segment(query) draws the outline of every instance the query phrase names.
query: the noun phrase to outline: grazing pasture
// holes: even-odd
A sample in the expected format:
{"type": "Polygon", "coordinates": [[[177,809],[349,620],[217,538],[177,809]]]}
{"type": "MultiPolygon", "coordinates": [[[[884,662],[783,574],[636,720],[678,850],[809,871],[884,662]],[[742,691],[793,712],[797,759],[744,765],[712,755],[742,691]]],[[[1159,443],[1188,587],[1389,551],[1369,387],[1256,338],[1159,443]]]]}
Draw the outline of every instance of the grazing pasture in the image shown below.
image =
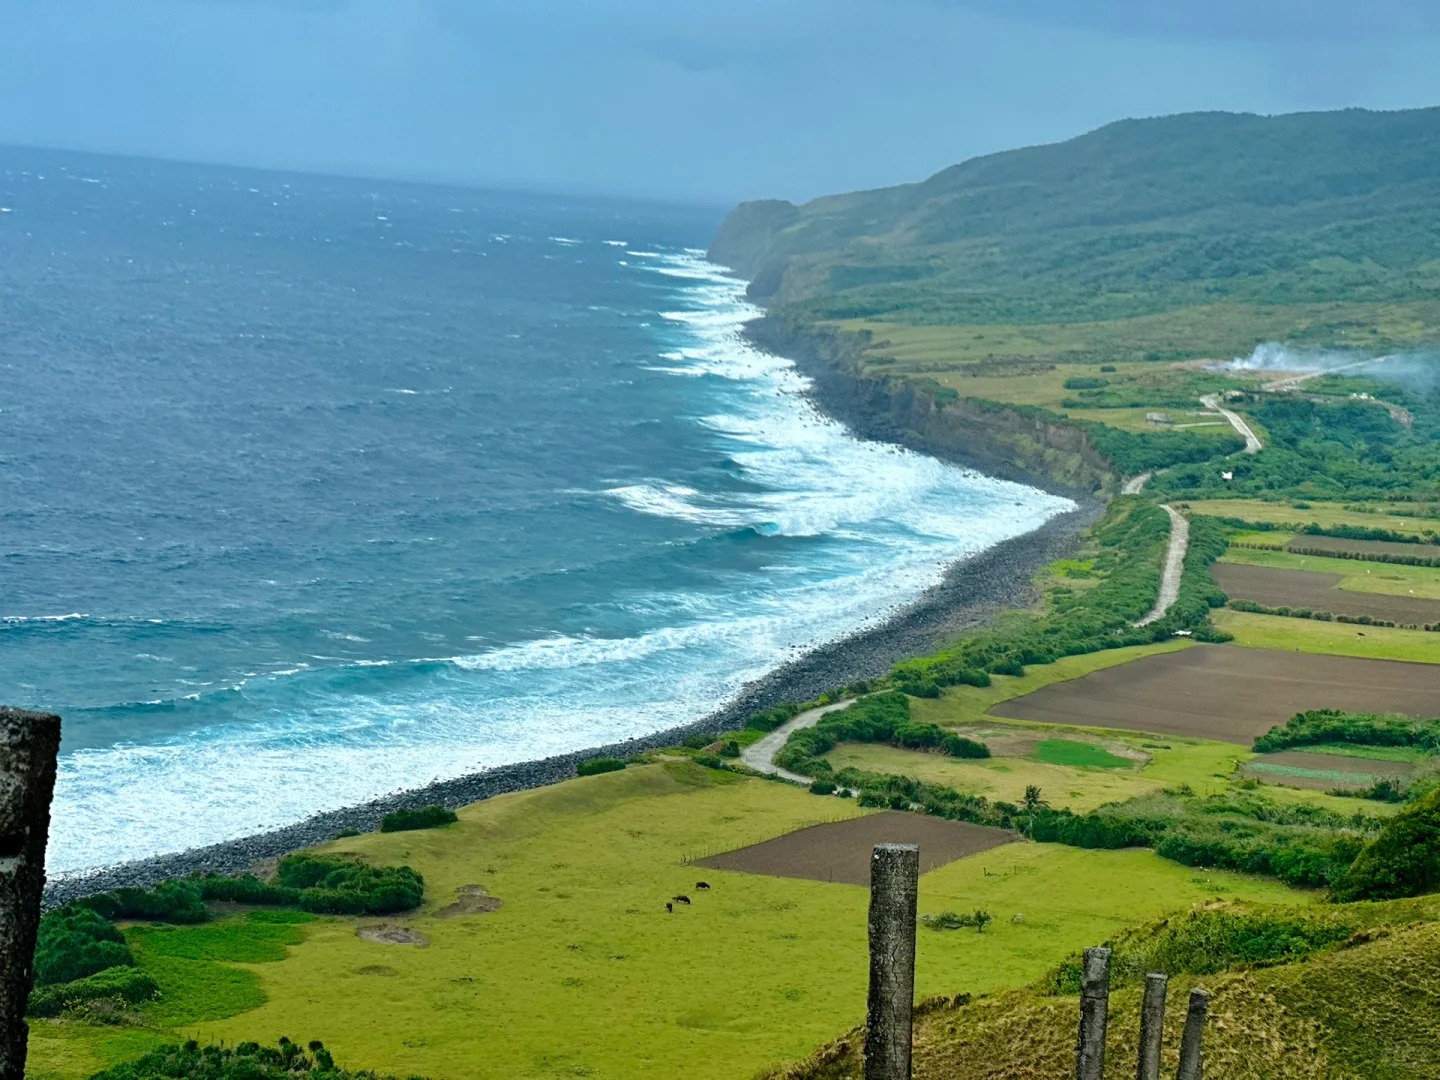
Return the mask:
{"type": "MultiPolygon", "coordinates": [[[[1311,655],[1219,645],[1204,645],[1178,652],[1149,656],[993,705],[992,714],[1013,719],[1108,728],[1227,741],[1249,746],[1255,737],[1300,711],[1318,708],[1394,712],[1418,716],[1440,715],[1440,677],[1433,668],[1400,662],[1311,655]]],[[[1309,625],[1309,620],[1284,619],[1288,624],[1309,625]]]]}
{"type": "Polygon", "coordinates": [[[888,811],[862,818],[809,827],[756,844],[700,860],[698,866],[749,873],[869,886],[872,849],[878,843],[913,843],[920,847],[920,869],[922,874],[954,861],[1020,839],[1010,831],[904,812],[888,811]]]}
{"type": "Polygon", "coordinates": [[[1341,575],[1231,563],[1219,563],[1212,567],[1213,578],[1231,599],[1249,600],[1270,608],[1287,607],[1350,616],[1362,616],[1404,624],[1425,625],[1440,622],[1440,600],[1380,593],[1370,593],[1340,588],[1345,579],[1341,575]]]}
{"type": "Polygon", "coordinates": [[[1265,550],[1237,547],[1232,544],[1223,557],[1221,565],[1230,564],[1266,567],[1283,570],[1297,570],[1338,575],[1342,579],[1337,588],[1353,591],[1440,600],[1440,568],[1299,554],[1279,549],[1265,550]]]}

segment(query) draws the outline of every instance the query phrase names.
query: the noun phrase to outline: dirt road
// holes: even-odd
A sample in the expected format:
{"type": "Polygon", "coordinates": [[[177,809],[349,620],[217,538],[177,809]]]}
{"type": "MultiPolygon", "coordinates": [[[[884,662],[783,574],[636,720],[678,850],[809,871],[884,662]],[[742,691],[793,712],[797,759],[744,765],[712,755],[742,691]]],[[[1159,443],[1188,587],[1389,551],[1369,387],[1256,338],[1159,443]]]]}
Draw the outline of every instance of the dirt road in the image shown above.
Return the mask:
{"type": "Polygon", "coordinates": [[[1218,394],[1202,396],[1200,400],[1205,407],[1221,414],[1246,441],[1245,452],[1251,454],[1256,453],[1263,448],[1262,442],[1242,417],[1232,411],[1225,409],[1220,403],[1220,398],[1218,394]]]}
{"type": "Polygon", "coordinates": [[[1181,576],[1188,545],[1189,523],[1185,517],[1169,505],[1162,506],[1171,518],[1171,531],[1156,605],[1145,617],[1135,623],[1136,626],[1145,626],[1159,620],[1178,597],[1181,576]]]}
{"type": "Polygon", "coordinates": [[[778,776],[789,781],[809,786],[812,778],[793,773],[777,766],[774,762],[775,755],[784,745],[790,734],[794,731],[813,726],[827,713],[844,708],[853,702],[853,698],[815,708],[799,714],[741,751],[741,760],[745,765],[759,773],[778,776]]]}

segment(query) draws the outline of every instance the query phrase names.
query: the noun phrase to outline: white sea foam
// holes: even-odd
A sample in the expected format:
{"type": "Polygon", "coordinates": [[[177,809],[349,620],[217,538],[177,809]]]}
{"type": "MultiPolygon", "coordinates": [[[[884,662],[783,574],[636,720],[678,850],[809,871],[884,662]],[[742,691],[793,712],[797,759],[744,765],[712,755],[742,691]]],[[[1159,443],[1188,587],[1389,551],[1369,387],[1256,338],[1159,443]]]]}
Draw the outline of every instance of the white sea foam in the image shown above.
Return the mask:
{"type": "Polygon", "coordinates": [[[628,246],[628,242],[624,240],[615,240],[604,240],[603,243],[607,246],[624,248],[628,246]]]}
{"type": "Polygon", "coordinates": [[[652,628],[626,637],[571,633],[509,644],[468,655],[334,662],[307,671],[292,666],[249,679],[234,690],[246,701],[246,722],[211,726],[148,745],[96,747],[65,755],[60,767],[49,865],[60,872],[193,846],[289,823],[312,813],[472,771],[645,734],[706,715],[749,682],[803,650],[874,624],[936,584],[948,563],[1040,525],[1069,502],[893,447],[860,441],[807,404],[806,381],[789,362],[751,347],[739,330],[757,311],[744,300],[743,285],[695,253],[648,253],[634,270],[674,284],[673,309],[657,322],[663,371],[718,380],[696,389],[709,411],[698,419],[742,483],[717,491],[659,476],[617,485],[602,494],[619,509],[683,522],[705,542],[775,545],[766,573],[737,575],[732,588],[627,595],[615,601],[652,628]]]}
{"type": "Polygon", "coordinates": [[[581,239],[559,236],[552,236],[548,238],[552,242],[565,246],[574,246],[584,243],[581,239]]]}

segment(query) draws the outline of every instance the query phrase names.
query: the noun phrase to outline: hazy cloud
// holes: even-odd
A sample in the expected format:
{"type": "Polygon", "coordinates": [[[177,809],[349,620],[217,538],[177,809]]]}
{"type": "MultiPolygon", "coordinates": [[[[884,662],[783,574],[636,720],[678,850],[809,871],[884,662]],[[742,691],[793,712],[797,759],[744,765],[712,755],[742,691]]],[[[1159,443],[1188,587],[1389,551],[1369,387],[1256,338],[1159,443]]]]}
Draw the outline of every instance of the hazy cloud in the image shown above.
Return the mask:
{"type": "Polygon", "coordinates": [[[766,193],[795,197],[916,178],[973,154],[1066,137],[1119,117],[1212,108],[1269,112],[1348,105],[1394,108],[1440,101],[1440,65],[1433,64],[1440,9],[1403,0],[1376,0],[1365,9],[1328,0],[1286,4],[1283,18],[1261,0],[1154,4],[1131,0],[534,0],[85,0],[10,0],[0,44],[0,140],[309,169],[725,199],[766,193]]]}

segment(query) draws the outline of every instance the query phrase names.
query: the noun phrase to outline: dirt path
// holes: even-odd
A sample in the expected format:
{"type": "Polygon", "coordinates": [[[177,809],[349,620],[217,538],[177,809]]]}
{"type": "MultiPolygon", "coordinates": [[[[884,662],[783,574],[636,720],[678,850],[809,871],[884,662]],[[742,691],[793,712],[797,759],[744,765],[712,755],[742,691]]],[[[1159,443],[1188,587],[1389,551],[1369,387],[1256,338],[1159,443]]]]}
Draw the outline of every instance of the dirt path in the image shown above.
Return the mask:
{"type": "Polygon", "coordinates": [[[1137,495],[1141,493],[1145,485],[1152,476],[1154,471],[1146,471],[1125,481],[1121,493],[1125,495],[1137,495]]]}
{"type": "Polygon", "coordinates": [[[1171,518],[1171,531],[1156,605],[1144,618],[1135,623],[1136,627],[1148,625],[1162,618],[1178,597],[1184,561],[1188,546],[1189,524],[1185,517],[1169,505],[1162,506],[1171,518]]]}
{"type": "Polygon", "coordinates": [[[1263,444],[1244,419],[1232,411],[1225,409],[1220,403],[1220,399],[1218,393],[1201,397],[1200,401],[1205,407],[1221,414],[1246,441],[1245,453],[1254,454],[1263,448],[1263,444]]]}
{"type": "Polygon", "coordinates": [[[756,772],[778,776],[789,781],[809,786],[812,779],[780,768],[774,762],[775,754],[781,749],[792,732],[814,726],[824,714],[844,708],[853,702],[852,698],[802,712],[741,751],[741,761],[756,772]]]}

